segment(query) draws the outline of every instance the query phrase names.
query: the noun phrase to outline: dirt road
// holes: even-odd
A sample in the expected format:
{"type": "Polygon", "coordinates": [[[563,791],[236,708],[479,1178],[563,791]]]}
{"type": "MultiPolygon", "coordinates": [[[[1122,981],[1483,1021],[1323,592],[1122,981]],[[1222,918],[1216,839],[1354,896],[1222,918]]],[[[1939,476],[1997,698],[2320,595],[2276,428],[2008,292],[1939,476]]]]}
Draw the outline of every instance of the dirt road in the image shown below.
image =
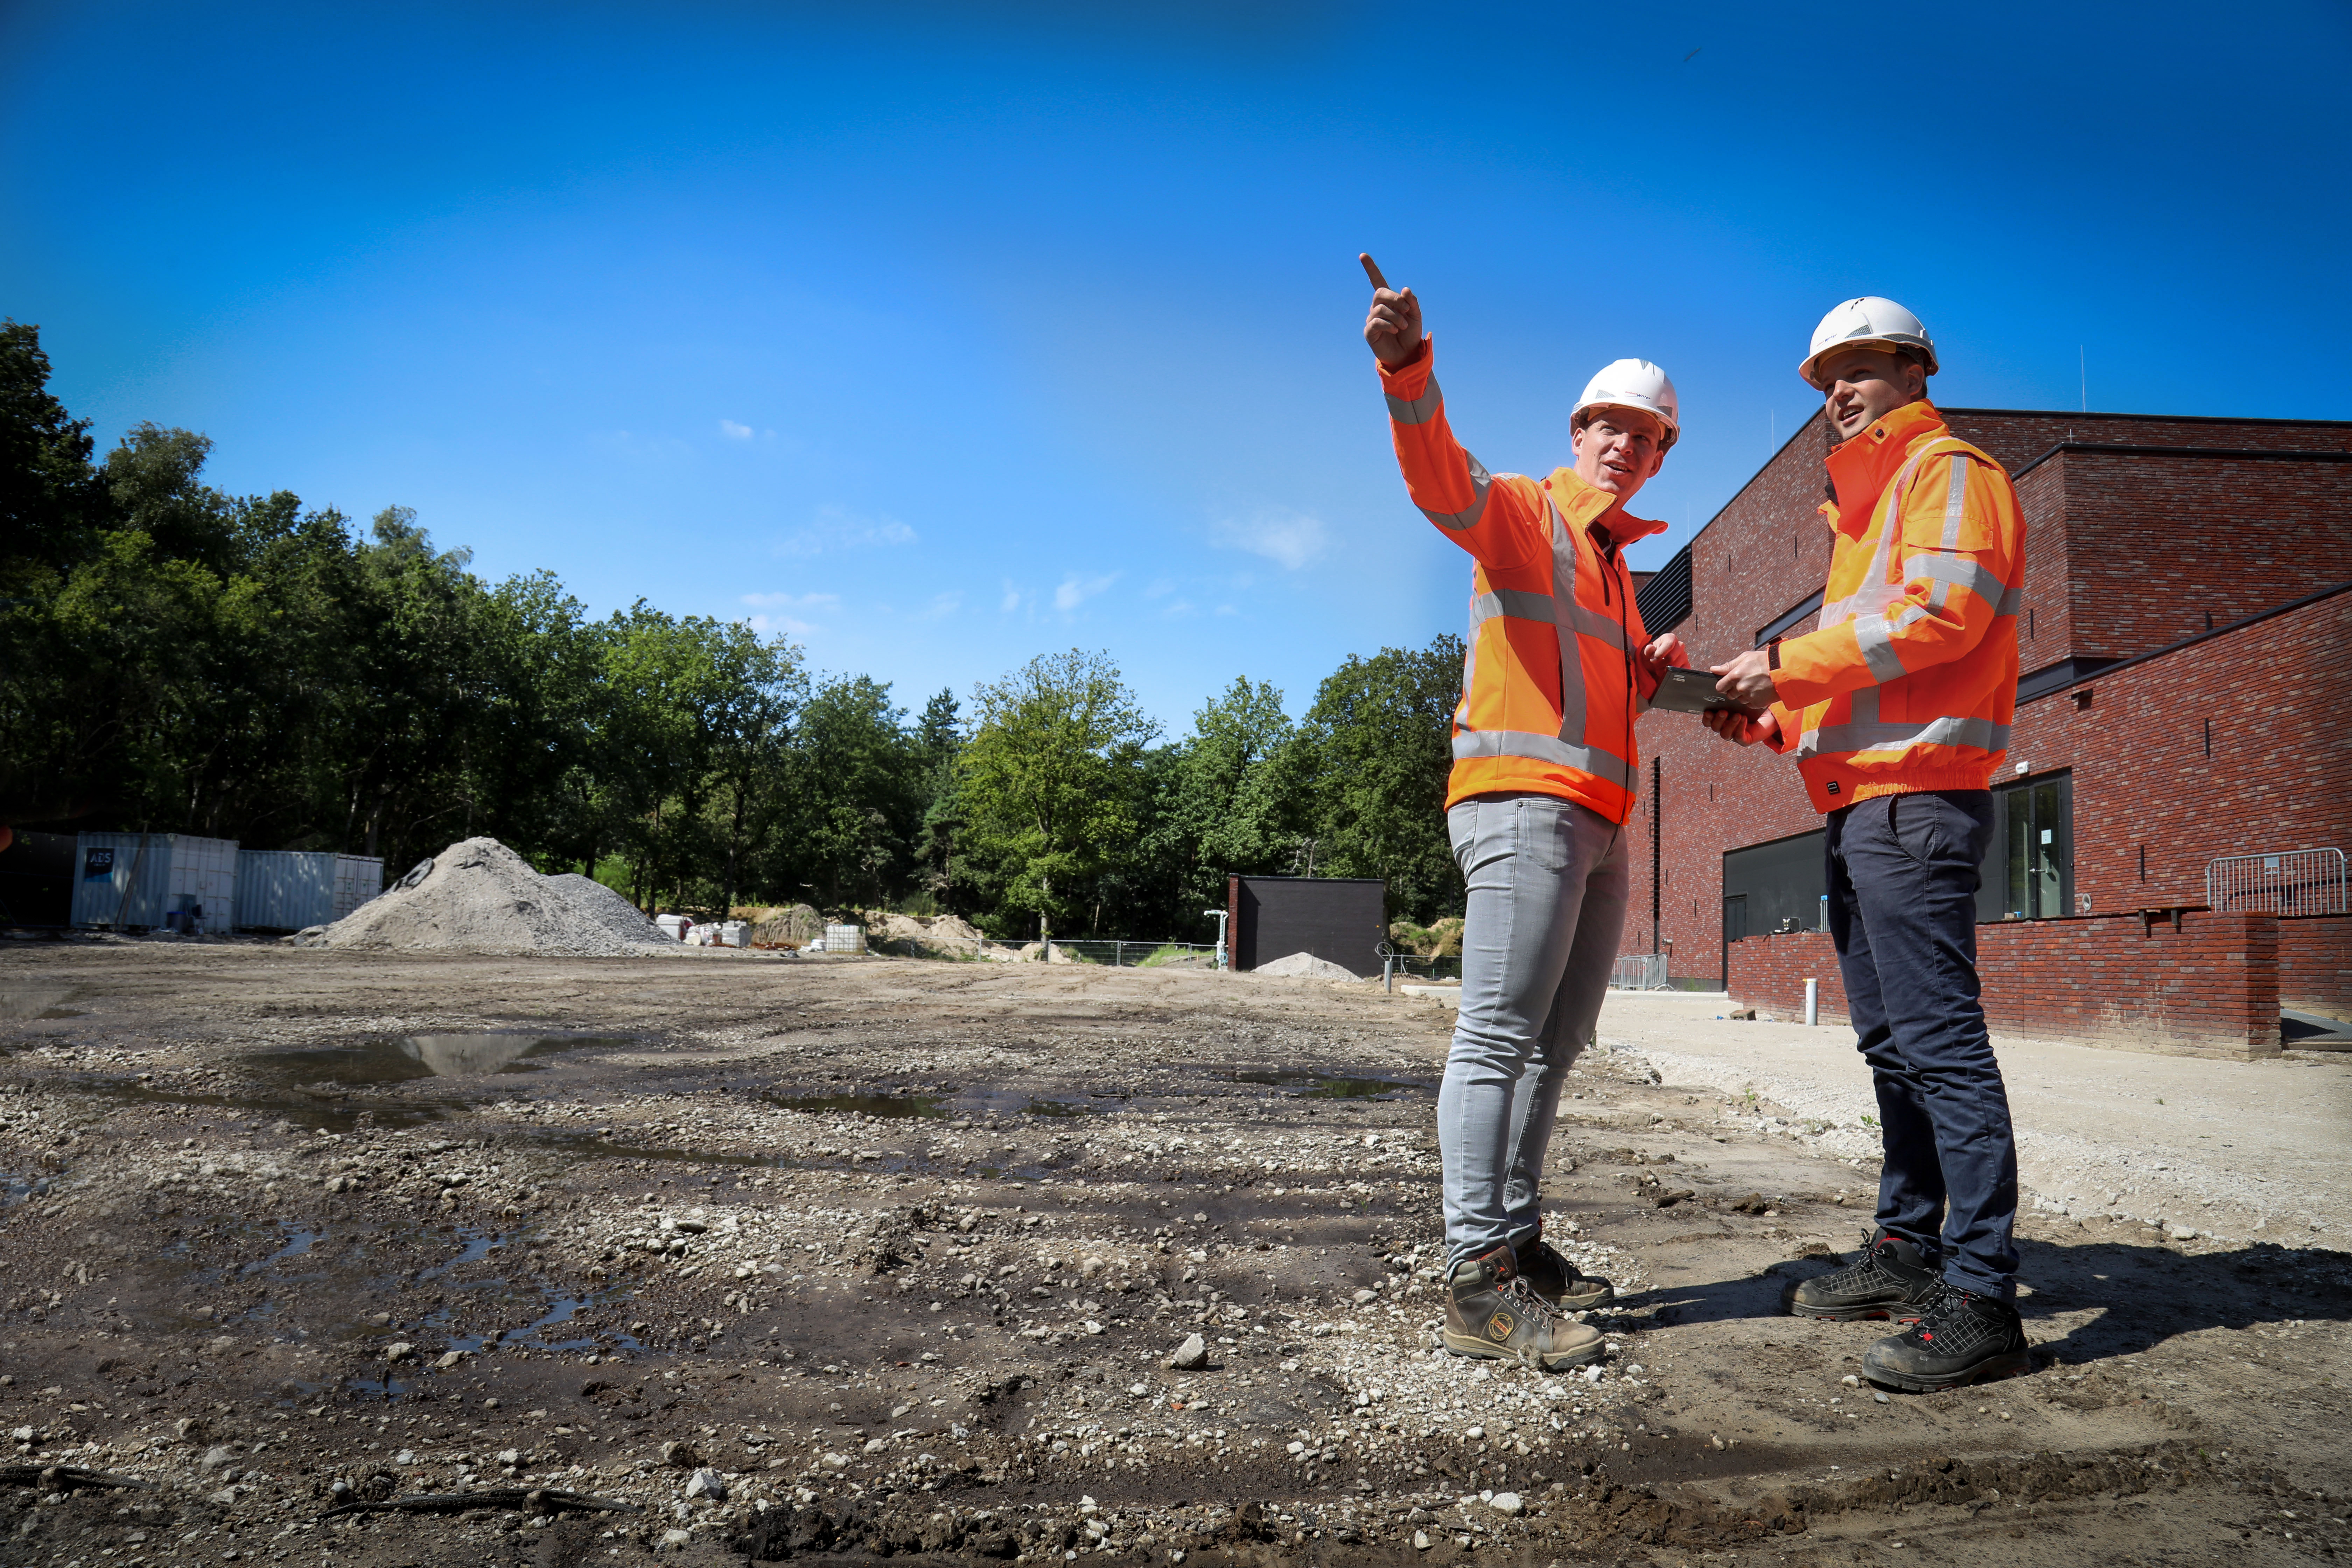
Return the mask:
{"type": "Polygon", "coordinates": [[[1850,1377],[1878,1327],[1800,1323],[1774,1308],[1866,1222],[1875,1171],[1806,1135],[1794,1108],[1678,1078],[1659,1042],[1590,1054],[1570,1087],[1547,1194],[1554,1239],[1620,1285],[1604,1368],[1564,1378],[1432,1353],[1438,1254],[1433,1103],[1450,1014],[1374,988],[1176,972],[887,961],[369,958],[259,945],[11,942],[0,946],[0,1140],[8,1274],[0,1282],[0,1419],[17,1452],[0,1486],[0,1563],[551,1564],[927,1554],[1039,1564],[1090,1554],[1140,1563],[1504,1560],[1514,1563],[2263,1563],[2331,1557],[2347,1548],[2346,1258],[2310,1235],[2224,1245],[2096,1215],[2029,1216],[2023,1228],[2035,1375],[1965,1392],[1883,1398],[1850,1377]],[[329,1513],[335,1506],[463,1492],[483,1507],[329,1513]],[[639,1511],[544,1511],[572,1496],[639,1511]],[[63,1466],[147,1482],[116,1490],[63,1466]],[[1201,1365],[1168,1363],[1197,1334],[1201,1365]]]}

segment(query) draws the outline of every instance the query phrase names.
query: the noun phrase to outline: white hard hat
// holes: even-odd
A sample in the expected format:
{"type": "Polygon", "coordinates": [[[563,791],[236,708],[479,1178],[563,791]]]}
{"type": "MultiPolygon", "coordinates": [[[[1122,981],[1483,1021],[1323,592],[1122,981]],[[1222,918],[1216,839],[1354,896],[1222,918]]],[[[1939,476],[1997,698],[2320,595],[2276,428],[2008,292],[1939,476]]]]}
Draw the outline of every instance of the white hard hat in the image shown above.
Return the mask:
{"type": "Polygon", "coordinates": [[[1893,352],[1907,350],[1924,357],[1924,369],[1932,375],[1939,369],[1934,345],[1919,318],[1897,303],[1882,297],[1864,296],[1844,301],[1826,314],[1813,331],[1809,354],[1800,366],[1801,377],[1818,387],[1813,376],[1814,364],[1825,354],[1846,347],[1874,348],[1893,352]]]}
{"type": "Polygon", "coordinates": [[[1678,399],[1672,381],[1659,366],[1643,360],[1622,359],[1611,363],[1591,379],[1570,413],[1571,426],[1578,426],[1586,410],[1604,406],[1628,407],[1652,415],[1662,423],[1664,432],[1660,450],[1671,447],[1678,437],[1678,399]]]}

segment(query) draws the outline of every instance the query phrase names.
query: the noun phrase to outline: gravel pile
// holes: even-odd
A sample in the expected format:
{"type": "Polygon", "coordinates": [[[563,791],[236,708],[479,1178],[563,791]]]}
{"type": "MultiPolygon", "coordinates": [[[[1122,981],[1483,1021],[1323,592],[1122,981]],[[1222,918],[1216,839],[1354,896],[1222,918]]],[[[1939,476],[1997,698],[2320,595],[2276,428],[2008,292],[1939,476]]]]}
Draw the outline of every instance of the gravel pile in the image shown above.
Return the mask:
{"type": "Polygon", "coordinates": [[[618,940],[628,943],[670,943],[670,939],[624,896],[593,879],[575,873],[564,873],[544,879],[546,887],[565,899],[582,918],[595,922],[618,940]]]}
{"type": "Polygon", "coordinates": [[[1254,973],[1273,977],[1321,979],[1339,981],[1351,981],[1360,978],[1347,968],[1307,952],[1300,952],[1256,967],[1254,973]]]}
{"type": "Polygon", "coordinates": [[[425,875],[411,886],[409,877],[334,924],[309,929],[293,939],[296,946],[409,951],[433,949],[489,953],[535,952],[579,956],[623,956],[675,948],[624,900],[592,880],[574,875],[544,878],[519,856],[493,838],[475,837],[453,845],[434,858],[425,875]]]}

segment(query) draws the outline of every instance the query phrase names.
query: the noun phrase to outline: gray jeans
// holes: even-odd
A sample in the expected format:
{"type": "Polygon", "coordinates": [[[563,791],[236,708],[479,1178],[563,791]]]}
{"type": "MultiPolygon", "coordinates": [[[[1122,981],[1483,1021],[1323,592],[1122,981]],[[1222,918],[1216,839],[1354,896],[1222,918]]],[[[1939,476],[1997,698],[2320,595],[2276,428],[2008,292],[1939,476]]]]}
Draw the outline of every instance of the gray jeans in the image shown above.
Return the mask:
{"type": "Polygon", "coordinates": [[[1545,795],[1491,795],[1463,801],[1448,812],[1449,838],[1468,887],[1460,1011],[1437,1105],[1448,1267],[1505,1243],[1526,1246],[1540,1232],[1540,1178],[1561,1084],[1594,1029],[1617,952],[1628,898],[1630,852],[1624,832],[1585,806],[1545,795]]]}

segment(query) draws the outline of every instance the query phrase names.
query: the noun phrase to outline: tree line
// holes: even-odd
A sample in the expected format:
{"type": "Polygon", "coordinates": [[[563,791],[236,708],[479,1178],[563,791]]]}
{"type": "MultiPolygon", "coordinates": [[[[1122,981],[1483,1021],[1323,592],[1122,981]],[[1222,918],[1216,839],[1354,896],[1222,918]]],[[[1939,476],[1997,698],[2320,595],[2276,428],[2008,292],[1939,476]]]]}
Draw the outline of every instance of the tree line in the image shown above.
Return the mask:
{"type": "Polygon", "coordinates": [[[889,906],[958,913],[994,933],[1201,938],[1231,872],[1385,878],[1392,917],[1425,923],[1461,908],[1441,813],[1462,647],[1454,637],[1345,660],[1297,721],[1272,685],[1238,679],[1171,738],[1144,714],[1108,656],[1078,650],[1042,656],[961,699],[941,689],[912,713],[871,677],[812,671],[802,648],[735,622],[670,615],[642,602],[598,620],[548,572],[484,582],[463,550],[439,550],[409,509],[388,507],[365,525],[287,492],[233,497],[204,483],[208,438],[142,422],[105,455],[51,392],[37,328],[0,320],[0,822],[21,828],[176,831],[274,847],[383,856],[394,871],[462,837],[495,836],[547,870],[586,870],[647,908],[810,902],[830,910],[889,906]]]}

